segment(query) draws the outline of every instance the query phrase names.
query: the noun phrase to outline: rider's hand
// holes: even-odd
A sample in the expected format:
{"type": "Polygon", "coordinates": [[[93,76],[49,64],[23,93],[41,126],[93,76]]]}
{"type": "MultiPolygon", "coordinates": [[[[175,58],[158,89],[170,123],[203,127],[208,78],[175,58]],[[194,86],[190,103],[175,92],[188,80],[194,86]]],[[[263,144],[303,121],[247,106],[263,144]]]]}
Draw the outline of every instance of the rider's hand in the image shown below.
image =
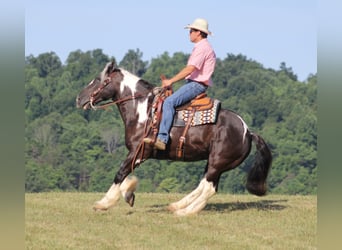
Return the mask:
{"type": "Polygon", "coordinates": [[[170,87],[172,85],[172,81],[169,79],[163,79],[162,82],[162,86],[163,88],[170,87]]]}

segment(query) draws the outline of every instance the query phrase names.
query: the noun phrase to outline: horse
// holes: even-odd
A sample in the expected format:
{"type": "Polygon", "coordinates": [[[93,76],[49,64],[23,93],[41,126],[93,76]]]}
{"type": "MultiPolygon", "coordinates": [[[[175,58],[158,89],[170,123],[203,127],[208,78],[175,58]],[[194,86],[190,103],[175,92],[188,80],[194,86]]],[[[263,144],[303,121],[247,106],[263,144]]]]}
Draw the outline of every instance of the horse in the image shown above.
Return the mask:
{"type": "MultiPolygon", "coordinates": [[[[180,127],[171,127],[170,138],[165,151],[156,150],[152,145],[144,145],[143,139],[146,135],[146,129],[151,121],[151,106],[155,95],[154,91],[156,87],[148,82],[122,68],[117,67],[114,62],[108,62],[100,74],[80,91],[76,99],[76,108],[91,109],[103,108],[107,105],[116,105],[122,118],[125,128],[125,144],[128,150],[127,157],[121,164],[110,187],[102,199],[96,202],[93,208],[97,210],[106,210],[114,206],[119,201],[121,194],[130,206],[134,206],[135,192],[138,181],[136,177],[129,176],[137,166],[147,159],[172,160],[180,160],[177,156],[176,149],[179,138],[185,129],[180,127]]],[[[269,147],[261,136],[250,131],[244,120],[236,113],[230,110],[221,108],[218,112],[217,119],[215,123],[198,126],[191,126],[186,134],[184,145],[186,149],[184,156],[181,160],[186,162],[203,160],[207,160],[204,174],[197,187],[182,199],[172,203],[167,207],[170,211],[179,216],[185,216],[197,214],[205,207],[208,201],[217,191],[220,177],[223,173],[239,166],[251,152],[252,142],[257,146],[252,166],[247,173],[246,188],[249,193],[259,196],[265,195],[267,191],[267,179],[272,162],[272,155],[269,147]]]]}

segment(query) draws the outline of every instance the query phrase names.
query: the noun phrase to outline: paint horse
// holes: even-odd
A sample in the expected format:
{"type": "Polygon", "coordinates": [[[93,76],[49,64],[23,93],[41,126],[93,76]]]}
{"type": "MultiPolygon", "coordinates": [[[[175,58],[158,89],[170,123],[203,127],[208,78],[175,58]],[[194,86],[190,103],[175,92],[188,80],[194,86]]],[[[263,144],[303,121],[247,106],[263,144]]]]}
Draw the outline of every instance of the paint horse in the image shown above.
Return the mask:
{"type": "MultiPolygon", "coordinates": [[[[94,210],[106,210],[115,205],[121,196],[133,207],[135,197],[134,193],[137,183],[137,178],[132,178],[128,176],[140,163],[150,158],[165,160],[178,160],[176,150],[179,138],[185,128],[172,126],[170,133],[170,138],[165,151],[159,151],[148,145],[144,145],[143,139],[146,135],[146,128],[151,123],[150,111],[154,96],[154,86],[146,81],[121,68],[117,68],[113,62],[107,64],[101,73],[86,86],[77,96],[76,103],[78,108],[88,109],[102,107],[109,104],[102,104],[106,101],[117,105],[125,126],[125,143],[128,150],[128,154],[114,178],[112,185],[102,199],[96,202],[94,206],[94,210]],[[142,156],[137,157],[138,153],[142,156]]],[[[186,135],[184,146],[186,150],[182,161],[192,161],[207,160],[203,177],[196,189],[180,200],[169,205],[168,209],[177,215],[184,216],[198,213],[205,207],[208,201],[217,191],[220,177],[222,173],[233,169],[240,165],[250,153],[253,141],[257,145],[253,165],[249,170],[246,180],[246,188],[252,194],[259,196],[265,195],[267,190],[267,177],[271,167],[272,159],[271,151],[262,137],[255,133],[251,132],[246,124],[240,116],[234,112],[226,109],[219,109],[216,123],[190,127],[186,135]]]]}

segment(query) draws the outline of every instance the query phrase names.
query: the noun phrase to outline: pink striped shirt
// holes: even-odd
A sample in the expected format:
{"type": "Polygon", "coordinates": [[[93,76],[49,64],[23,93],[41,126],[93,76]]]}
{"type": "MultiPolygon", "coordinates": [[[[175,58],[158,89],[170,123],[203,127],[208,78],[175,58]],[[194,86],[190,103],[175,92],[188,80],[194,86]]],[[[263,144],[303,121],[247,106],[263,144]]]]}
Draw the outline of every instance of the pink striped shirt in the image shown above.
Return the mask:
{"type": "Polygon", "coordinates": [[[196,43],[195,44],[191,54],[188,60],[187,66],[188,65],[192,65],[196,67],[196,68],[191,74],[186,77],[186,79],[190,79],[196,81],[205,83],[207,85],[212,86],[211,74],[212,75],[213,74],[216,62],[216,56],[214,51],[209,43],[207,39],[202,39],[202,40],[196,43]]]}

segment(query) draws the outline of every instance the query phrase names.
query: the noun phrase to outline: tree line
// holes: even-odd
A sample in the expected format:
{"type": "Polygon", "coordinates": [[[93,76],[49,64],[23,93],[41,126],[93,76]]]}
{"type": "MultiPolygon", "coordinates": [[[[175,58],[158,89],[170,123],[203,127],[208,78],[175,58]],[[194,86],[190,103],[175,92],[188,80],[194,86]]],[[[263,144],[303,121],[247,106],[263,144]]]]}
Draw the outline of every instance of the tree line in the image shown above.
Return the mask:
{"type": "MultiPolygon", "coordinates": [[[[26,192],[40,192],[53,190],[74,191],[106,191],[127,152],[124,142],[123,125],[120,115],[115,106],[108,110],[87,111],[76,109],[75,99],[80,90],[94,78],[103,69],[107,62],[116,59],[103,53],[101,49],[84,52],[80,50],[70,52],[64,65],[54,52],[43,53],[35,57],[31,55],[25,58],[25,163],[26,170],[25,187],[26,192]]],[[[239,113],[251,129],[261,135],[269,145],[274,157],[268,183],[270,192],[284,194],[316,194],[317,187],[317,74],[310,74],[305,81],[300,82],[291,67],[287,67],[286,62],[281,62],[278,70],[266,68],[261,64],[243,55],[228,54],[224,59],[218,58],[213,78],[214,86],[208,90],[208,95],[221,100],[223,108],[231,109],[239,113]]],[[[188,192],[196,187],[203,174],[205,165],[204,161],[190,163],[148,160],[133,172],[140,180],[139,191],[150,192],[188,192]]],[[[186,64],[189,54],[178,52],[171,55],[167,52],[149,61],[142,60],[143,53],[138,49],[128,51],[118,65],[157,86],[160,85],[160,73],[170,77],[176,73],[186,64]]],[[[251,154],[241,166],[222,175],[219,186],[219,192],[236,193],[245,193],[245,174],[253,159],[253,149],[251,154]]],[[[176,83],[175,88],[179,87],[183,83],[176,83]]]]}

